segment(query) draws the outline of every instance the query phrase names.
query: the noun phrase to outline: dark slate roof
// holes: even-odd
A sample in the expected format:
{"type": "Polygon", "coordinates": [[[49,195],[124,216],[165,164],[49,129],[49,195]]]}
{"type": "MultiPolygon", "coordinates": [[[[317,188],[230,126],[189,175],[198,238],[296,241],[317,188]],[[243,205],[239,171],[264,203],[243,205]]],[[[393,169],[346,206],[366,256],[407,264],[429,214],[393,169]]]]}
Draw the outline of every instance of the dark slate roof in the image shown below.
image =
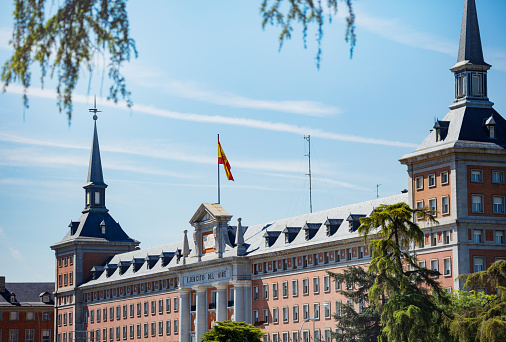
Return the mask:
{"type": "Polygon", "coordinates": [[[358,220],[362,217],[364,217],[367,215],[359,214],[350,214],[346,220],[349,221],[360,221],[358,220]]]}
{"type": "Polygon", "coordinates": [[[112,218],[108,212],[100,211],[90,211],[82,214],[78,221],[79,224],[74,234],[69,230],[61,242],[69,241],[77,239],[81,237],[90,238],[102,239],[105,241],[128,242],[138,242],[135,240],[130,238],[116,221],[112,218]],[[101,233],[100,224],[103,220],[106,225],[106,232],[105,236],[101,233]]]}
{"type": "Polygon", "coordinates": [[[434,129],[419,147],[413,152],[402,157],[401,160],[422,154],[454,147],[479,148],[498,149],[502,150],[506,149],[506,120],[491,107],[468,107],[464,106],[452,110],[444,117],[443,121],[449,122],[447,135],[440,141],[436,141],[436,132],[434,129]],[[490,138],[486,123],[491,116],[495,122],[496,138],[490,138]]]}
{"type": "Polygon", "coordinates": [[[89,184],[91,183],[97,185],[105,185],[103,178],[103,174],[102,169],[100,154],[96,122],[95,120],[94,126],[94,130],[92,146],[90,156],[89,168],[88,172],[87,183],[89,184]]]}
{"type": "Polygon", "coordinates": [[[483,55],[476,8],[475,0],[466,0],[465,3],[462,23],[460,41],[458,56],[458,62],[468,61],[469,63],[477,65],[488,65],[484,60],[483,55]]]}
{"type": "Polygon", "coordinates": [[[36,305],[46,305],[50,307],[54,305],[52,292],[53,293],[55,289],[55,282],[44,282],[40,283],[32,282],[27,282],[25,283],[6,283],[5,287],[6,291],[0,294],[0,306],[20,306],[29,304],[36,305]],[[46,292],[51,294],[51,301],[48,303],[42,303],[40,295],[46,292]],[[14,293],[16,297],[16,303],[10,303],[10,297],[11,293],[14,293]]]}
{"type": "Polygon", "coordinates": [[[305,230],[309,230],[307,229],[314,230],[318,230],[321,226],[323,224],[319,223],[306,223],[303,228],[305,230]]]}
{"type": "Polygon", "coordinates": [[[335,226],[340,226],[342,224],[343,220],[341,219],[327,219],[324,224],[326,225],[335,226]]]}
{"type": "Polygon", "coordinates": [[[285,233],[294,234],[298,234],[301,229],[301,227],[285,227],[285,229],[281,232],[285,233]]]}

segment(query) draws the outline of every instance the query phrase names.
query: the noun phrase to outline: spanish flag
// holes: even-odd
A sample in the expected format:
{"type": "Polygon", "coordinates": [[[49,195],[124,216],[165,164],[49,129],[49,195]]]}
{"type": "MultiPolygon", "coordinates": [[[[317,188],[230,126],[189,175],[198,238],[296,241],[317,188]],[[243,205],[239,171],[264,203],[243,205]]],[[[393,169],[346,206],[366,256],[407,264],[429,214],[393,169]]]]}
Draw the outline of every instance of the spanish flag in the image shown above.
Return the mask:
{"type": "Polygon", "coordinates": [[[226,174],[228,180],[230,180],[234,181],[234,179],[230,171],[231,167],[228,161],[219,141],[218,139],[218,164],[223,164],[226,174]]]}

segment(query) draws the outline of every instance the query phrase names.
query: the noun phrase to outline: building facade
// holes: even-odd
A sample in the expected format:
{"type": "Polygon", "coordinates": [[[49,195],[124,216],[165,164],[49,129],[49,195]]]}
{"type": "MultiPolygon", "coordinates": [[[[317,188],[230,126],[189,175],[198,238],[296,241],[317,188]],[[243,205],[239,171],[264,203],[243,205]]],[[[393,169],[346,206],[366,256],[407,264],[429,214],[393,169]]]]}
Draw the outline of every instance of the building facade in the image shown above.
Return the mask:
{"type": "MultiPolygon", "coordinates": [[[[240,218],[234,223],[231,215],[218,203],[202,203],[190,220],[193,235],[184,230],[183,240],[145,249],[138,249],[139,242],[129,237],[109,214],[105,204],[106,185],[103,180],[97,131],[95,123],[88,178],[85,187],[85,208],[80,219],[70,223],[68,232],[61,241],[51,246],[56,255],[55,342],[88,341],[92,342],[133,341],[198,341],[216,321],[231,320],[253,324],[267,333],[266,339],[273,342],[331,340],[330,333],[336,327],[331,314],[339,312],[344,298],[337,293],[342,287],[354,285],[336,283],[328,276],[327,271],[339,273],[352,264],[367,267],[370,260],[369,249],[357,232],[360,217],[369,216],[378,205],[405,202],[414,207],[428,207],[433,210],[439,223],[433,227],[419,222],[425,233],[425,243],[421,246],[404,246],[414,252],[422,266],[440,271],[439,281],[448,289],[461,289],[463,284],[456,278],[461,274],[484,270],[496,260],[506,259],[505,233],[506,229],[505,199],[506,145],[506,122],[493,108],[487,96],[487,73],[490,68],[483,58],[474,0],[466,0],[457,64],[450,70],[455,74],[455,99],[444,119],[436,122],[429,136],[415,151],[402,157],[399,161],[408,167],[408,193],[246,227],[240,218]]],[[[362,303],[355,303],[358,311],[362,303]]]]}
{"type": "Polygon", "coordinates": [[[19,342],[50,342],[53,340],[54,326],[54,303],[52,293],[54,289],[54,283],[6,283],[5,276],[0,276],[0,341],[19,342]]]}

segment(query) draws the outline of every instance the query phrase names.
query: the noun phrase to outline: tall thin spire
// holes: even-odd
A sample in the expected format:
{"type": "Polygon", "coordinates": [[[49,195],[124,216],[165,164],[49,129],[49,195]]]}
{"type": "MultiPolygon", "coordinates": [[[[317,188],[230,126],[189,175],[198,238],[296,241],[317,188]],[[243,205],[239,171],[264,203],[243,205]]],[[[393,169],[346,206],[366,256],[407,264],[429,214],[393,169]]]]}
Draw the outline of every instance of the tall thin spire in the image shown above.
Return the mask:
{"type": "Polygon", "coordinates": [[[489,65],[484,61],[482,48],[476,8],[475,0],[465,0],[464,10],[462,23],[458,56],[458,60],[457,63],[466,61],[468,63],[476,65],[489,65]]]}
{"type": "Polygon", "coordinates": [[[102,168],[101,161],[99,145],[97,130],[96,121],[95,119],[94,125],[94,129],[92,145],[90,156],[89,167],[88,173],[87,182],[96,185],[102,185],[104,184],[102,168]]]}

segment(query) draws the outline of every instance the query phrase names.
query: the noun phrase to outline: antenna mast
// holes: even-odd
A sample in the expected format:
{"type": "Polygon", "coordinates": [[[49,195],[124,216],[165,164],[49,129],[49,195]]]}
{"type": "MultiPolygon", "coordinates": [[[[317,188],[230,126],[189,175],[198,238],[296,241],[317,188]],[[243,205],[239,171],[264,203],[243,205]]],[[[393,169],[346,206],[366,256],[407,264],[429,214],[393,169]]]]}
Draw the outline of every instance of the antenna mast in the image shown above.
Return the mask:
{"type": "Polygon", "coordinates": [[[308,162],[309,160],[308,167],[308,174],[305,174],[309,176],[309,189],[310,209],[310,213],[312,213],[312,190],[311,171],[311,156],[310,139],[310,135],[304,136],[304,138],[307,142],[308,140],[308,154],[304,155],[308,157],[308,162]]]}
{"type": "Polygon", "coordinates": [[[376,186],[377,198],[379,198],[379,186],[382,184],[377,184],[376,186]]]}

